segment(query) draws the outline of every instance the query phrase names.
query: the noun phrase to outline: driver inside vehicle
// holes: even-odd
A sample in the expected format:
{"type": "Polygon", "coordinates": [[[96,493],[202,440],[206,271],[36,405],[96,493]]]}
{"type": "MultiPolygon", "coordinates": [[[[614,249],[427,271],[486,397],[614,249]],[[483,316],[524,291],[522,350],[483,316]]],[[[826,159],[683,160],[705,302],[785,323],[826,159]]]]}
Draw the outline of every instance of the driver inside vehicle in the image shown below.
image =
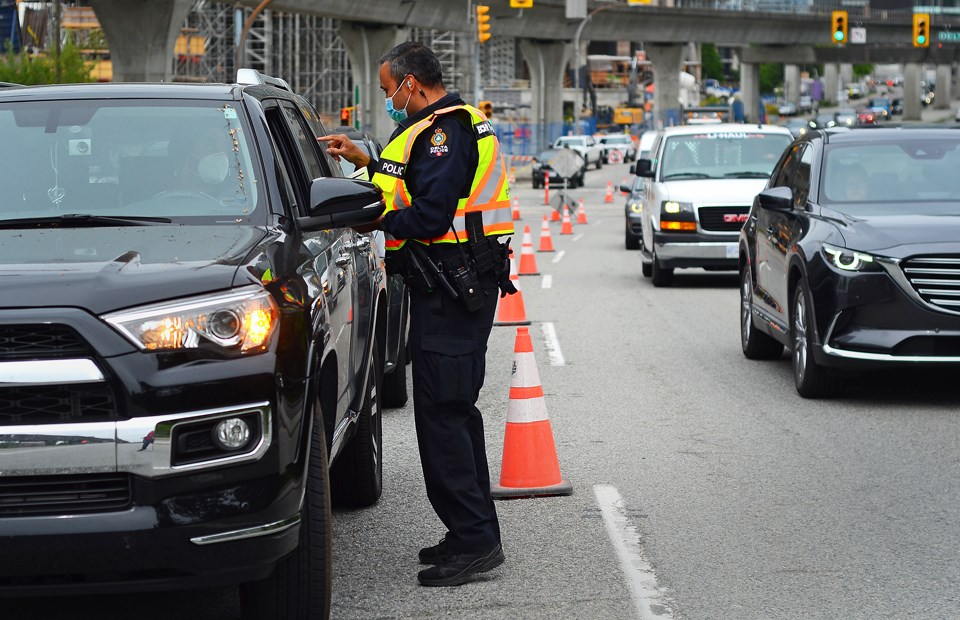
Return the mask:
{"type": "Polygon", "coordinates": [[[171,140],[170,155],[175,161],[179,158],[179,165],[174,172],[177,179],[178,191],[192,191],[215,196],[221,192],[225,181],[230,174],[232,149],[232,139],[226,130],[210,127],[184,136],[177,140],[171,140]]]}

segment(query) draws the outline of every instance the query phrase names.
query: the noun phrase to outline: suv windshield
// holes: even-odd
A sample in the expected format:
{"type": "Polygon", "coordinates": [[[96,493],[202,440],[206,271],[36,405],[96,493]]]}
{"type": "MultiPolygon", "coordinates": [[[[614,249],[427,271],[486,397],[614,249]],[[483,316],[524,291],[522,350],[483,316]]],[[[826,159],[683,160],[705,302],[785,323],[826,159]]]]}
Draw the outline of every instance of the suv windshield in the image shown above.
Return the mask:
{"type": "Polygon", "coordinates": [[[238,223],[246,221],[258,206],[257,172],[251,160],[247,127],[232,104],[212,101],[115,101],[77,100],[49,102],[35,101],[0,104],[0,167],[5,181],[0,186],[0,221],[59,219],[63,221],[111,224],[109,218],[161,222],[190,217],[214,218],[211,222],[238,223]]]}
{"type": "Polygon", "coordinates": [[[556,144],[559,145],[563,145],[565,144],[575,146],[586,146],[587,144],[586,139],[582,137],[562,137],[557,139],[556,144]]]}
{"type": "Polygon", "coordinates": [[[717,132],[706,131],[702,133],[668,137],[663,150],[661,169],[661,179],[758,178],[765,178],[769,176],[784,149],[792,140],[791,135],[755,132],[717,132]]]}
{"type": "Polygon", "coordinates": [[[960,167],[960,140],[922,141],[909,140],[850,145],[830,145],[825,150],[821,203],[830,203],[840,210],[848,210],[843,203],[854,203],[849,210],[858,213],[913,213],[960,214],[960,177],[955,173],[960,167]],[[922,208],[917,208],[916,203],[925,203],[922,208]]]}

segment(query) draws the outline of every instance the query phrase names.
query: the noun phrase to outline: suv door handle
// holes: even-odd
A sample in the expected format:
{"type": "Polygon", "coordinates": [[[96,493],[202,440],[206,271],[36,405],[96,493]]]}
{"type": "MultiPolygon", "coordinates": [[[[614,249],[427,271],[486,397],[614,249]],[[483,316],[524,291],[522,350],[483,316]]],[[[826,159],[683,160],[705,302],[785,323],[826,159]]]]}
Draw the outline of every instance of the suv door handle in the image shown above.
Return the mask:
{"type": "Polygon", "coordinates": [[[337,266],[341,267],[345,267],[350,264],[351,260],[351,255],[343,253],[337,256],[334,262],[337,266]]]}
{"type": "Polygon", "coordinates": [[[371,241],[370,237],[364,236],[358,240],[354,247],[359,250],[364,251],[369,249],[371,245],[371,241]]]}

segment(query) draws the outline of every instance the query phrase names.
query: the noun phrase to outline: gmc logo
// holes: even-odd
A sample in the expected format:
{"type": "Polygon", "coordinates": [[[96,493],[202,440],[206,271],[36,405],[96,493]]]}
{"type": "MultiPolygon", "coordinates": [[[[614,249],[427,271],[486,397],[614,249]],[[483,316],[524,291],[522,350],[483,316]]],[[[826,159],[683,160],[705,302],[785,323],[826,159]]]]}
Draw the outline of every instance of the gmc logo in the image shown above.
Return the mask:
{"type": "Polygon", "coordinates": [[[745,223],[748,219],[748,214],[723,214],[723,223],[745,223]]]}

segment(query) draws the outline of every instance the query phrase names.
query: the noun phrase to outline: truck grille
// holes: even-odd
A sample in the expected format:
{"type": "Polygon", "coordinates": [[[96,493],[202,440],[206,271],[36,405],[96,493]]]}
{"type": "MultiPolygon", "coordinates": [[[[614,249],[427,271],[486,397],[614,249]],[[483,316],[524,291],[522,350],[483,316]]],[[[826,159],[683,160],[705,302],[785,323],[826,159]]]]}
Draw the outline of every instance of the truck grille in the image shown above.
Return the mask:
{"type": "Polygon", "coordinates": [[[739,232],[746,220],[744,216],[749,212],[749,207],[741,206],[732,207],[716,206],[709,207],[700,207],[698,211],[701,229],[706,231],[717,232],[739,232]]]}
{"type": "Polygon", "coordinates": [[[91,384],[0,387],[0,426],[112,421],[117,419],[116,403],[111,389],[105,383],[91,384]]]}
{"type": "Polygon", "coordinates": [[[945,257],[921,257],[911,258],[902,262],[901,266],[905,275],[915,290],[926,303],[938,308],[955,313],[960,312],[960,256],[949,256],[945,257]]]}
{"type": "Polygon", "coordinates": [[[24,359],[40,359],[76,357],[88,357],[92,353],[84,340],[71,328],[61,325],[0,325],[0,361],[24,359]]]}
{"type": "Polygon", "coordinates": [[[103,474],[51,476],[32,476],[0,478],[0,517],[64,515],[123,510],[131,505],[131,482],[129,474],[103,474]]]}

